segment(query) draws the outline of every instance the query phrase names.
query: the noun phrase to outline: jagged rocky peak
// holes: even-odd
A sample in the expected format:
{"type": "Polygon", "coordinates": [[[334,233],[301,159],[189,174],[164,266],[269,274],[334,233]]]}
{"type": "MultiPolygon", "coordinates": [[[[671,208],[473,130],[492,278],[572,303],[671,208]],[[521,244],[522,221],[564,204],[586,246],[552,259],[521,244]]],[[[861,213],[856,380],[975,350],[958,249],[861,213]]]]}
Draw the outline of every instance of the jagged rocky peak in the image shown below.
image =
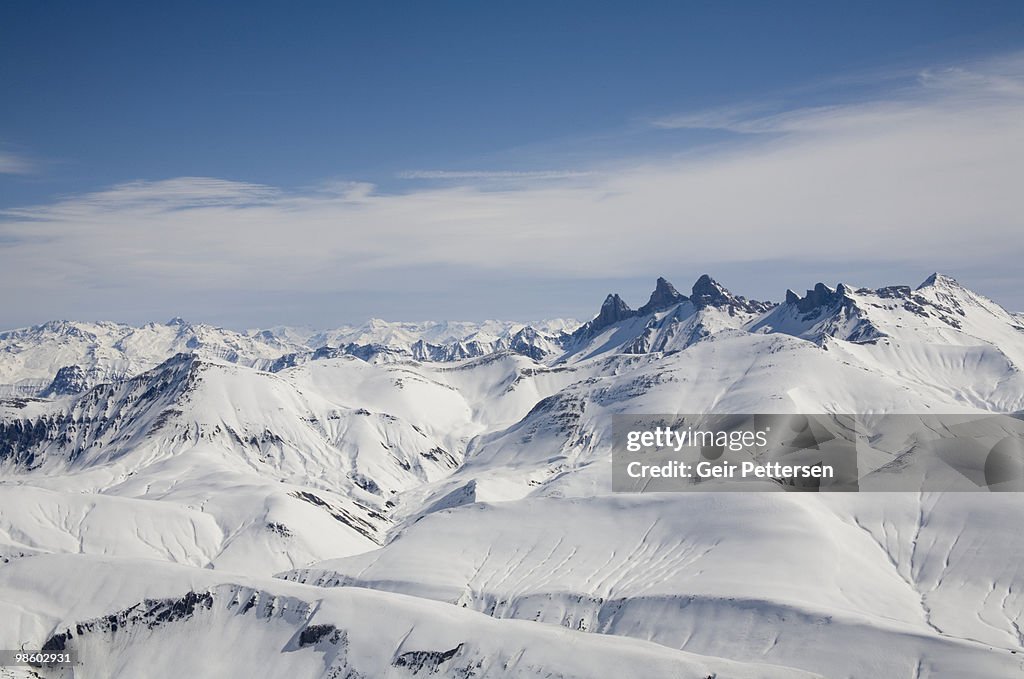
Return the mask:
{"type": "Polygon", "coordinates": [[[723,306],[736,303],[737,299],[725,288],[707,274],[703,274],[697,279],[692,288],[691,300],[695,306],[700,308],[708,306],[723,306]]]}
{"type": "Polygon", "coordinates": [[[692,288],[690,300],[696,308],[700,309],[708,307],[727,308],[731,314],[738,310],[754,313],[763,312],[775,305],[770,302],[764,302],[756,300],[749,300],[742,296],[735,295],[707,274],[703,274],[697,279],[692,288]]]}
{"type": "Polygon", "coordinates": [[[631,309],[618,294],[611,293],[605,299],[597,316],[577,329],[570,337],[578,339],[590,337],[601,330],[622,320],[634,316],[638,313],[631,309]]]}
{"type": "Polygon", "coordinates": [[[686,296],[678,292],[675,288],[668,280],[663,277],[659,277],[656,282],[656,286],[647,303],[638,309],[639,314],[644,315],[663,310],[687,300],[686,296]]]}
{"type": "Polygon", "coordinates": [[[709,307],[726,309],[731,316],[739,312],[759,313],[774,307],[773,303],[747,299],[733,294],[708,275],[704,274],[698,278],[692,288],[692,296],[688,297],[680,292],[664,277],[659,277],[647,303],[633,311],[618,294],[608,294],[597,316],[573,333],[573,337],[591,336],[596,332],[625,319],[640,316],[644,316],[668,309],[683,302],[689,301],[698,309],[709,307]]]}
{"type": "Polygon", "coordinates": [[[598,315],[594,320],[598,326],[603,327],[614,323],[634,315],[633,311],[618,294],[612,294],[608,295],[603,303],[598,315]]]}
{"type": "Polygon", "coordinates": [[[807,290],[805,296],[801,298],[791,290],[787,290],[786,299],[787,304],[796,305],[799,311],[808,312],[821,307],[830,307],[838,304],[847,296],[848,288],[840,282],[834,290],[820,281],[811,289],[807,290]]]}

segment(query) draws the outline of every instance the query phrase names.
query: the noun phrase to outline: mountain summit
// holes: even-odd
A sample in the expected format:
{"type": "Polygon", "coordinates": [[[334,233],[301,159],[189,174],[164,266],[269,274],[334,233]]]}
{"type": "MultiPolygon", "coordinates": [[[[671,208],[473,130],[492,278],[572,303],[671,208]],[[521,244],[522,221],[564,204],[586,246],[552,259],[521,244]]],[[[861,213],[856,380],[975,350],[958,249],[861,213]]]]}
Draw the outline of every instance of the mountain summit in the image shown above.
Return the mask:
{"type": "Polygon", "coordinates": [[[686,296],[678,292],[674,286],[664,277],[658,277],[655,288],[651,294],[648,302],[637,310],[639,315],[645,315],[666,309],[677,304],[687,300],[686,296]]]}

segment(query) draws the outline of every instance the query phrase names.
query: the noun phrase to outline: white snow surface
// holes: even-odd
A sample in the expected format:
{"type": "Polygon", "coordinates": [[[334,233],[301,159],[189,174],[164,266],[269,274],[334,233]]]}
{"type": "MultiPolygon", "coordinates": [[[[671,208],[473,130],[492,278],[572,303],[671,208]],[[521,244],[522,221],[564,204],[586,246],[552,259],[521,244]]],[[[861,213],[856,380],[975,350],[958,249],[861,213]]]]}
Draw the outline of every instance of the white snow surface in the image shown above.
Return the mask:
{"type": "Polygon", "coordinates": [[[1024,410],[1024,327],[1019,316],[939,275],[917,288],[826,288],[769,308],[741,304],[727,294],[711,303],[674,299],[666,307],[601,324],[383,323],[323,333],[291,329],[237,333],[179,322],[135,328],[109,323],[57,323],[0,334],[0,470],[0,648],[68,647],[82,654],[75,676],[548,677],[877,677],[940,678],[1024,676],[1023,497],[1016,493],[889,493],[831,494],[739,493],[619,494],[611,493],[611,416],[622,413],[1009,413],[1024,410]],[[73,388],[45,391],[58,368],[78,365],[89,378],[73,388]]]}

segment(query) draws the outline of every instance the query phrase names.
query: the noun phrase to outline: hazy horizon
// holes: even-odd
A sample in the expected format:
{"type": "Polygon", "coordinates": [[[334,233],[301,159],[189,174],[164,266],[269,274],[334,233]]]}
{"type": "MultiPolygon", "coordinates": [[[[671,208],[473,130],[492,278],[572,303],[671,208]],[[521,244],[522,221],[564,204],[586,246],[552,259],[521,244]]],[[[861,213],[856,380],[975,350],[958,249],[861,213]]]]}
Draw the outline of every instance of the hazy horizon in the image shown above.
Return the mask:
{"type": "MultiPolygon", "coordinates": [[[[421,316],[412,315],[391,317],[370,312],[361,317],[339,315],[336,320],[326,319],[320,323],[283,323],[270,322],[253,324],[223,323],[212,317],[196,317],[175,313],[152,317],[142,315],[127,317],[87,317],[57,316],[32,322],[0,327],[1,332],[36,326],[52,321],[87,322],[112,322],[138,326],[150,323],[165,324],[179,318],[187,322],[212,325],[236,331],[262,330],[278,327],[290,327],[315,331],[335,329],[344,326],[358,327],[372,320],[381,320],[392,323],[457,322],[479,323],[489,321],[525,323],[559,319],[585,322],[596,316],[606,295],[618,293],[631,308],[637,308],[647,301],[656,281],[656,277],[649,279],[625,279],[608,282],[613,286],[598,293],[602,281],[581,281],[573,296],[584,302],[576,305],[580,313],[524,314],[517,316],[483,315],[461,315],[421,316]],[[596,293],[587,297],[589,292],[596,293]]],[[[708,274],[731,292],[749,299],[777,303],[784,301],[787,288],[802,296],[819,281],[834,289],[840,283],[855,288],[875,288],[893,285],[905,285],[916,289],[933,272],[923,275],[916,282],[904,281],[864,284],[850,279],[816,280],[802,286],[783,288],[781,293],[774,296],[751,295],[734,287],[711,272],[702,272],[708,274]]],[[[689,295],[691,285],[701,274],[685,279],[662,274],[683,294],[689,295]]],[[[988,297],[1011,312],[1020,313],[1020,309],[1012,308],[965,280],[952,276],[964,287],[988,297]]],[[[937,273],[949,275],[946,271],[937,273]]]]}

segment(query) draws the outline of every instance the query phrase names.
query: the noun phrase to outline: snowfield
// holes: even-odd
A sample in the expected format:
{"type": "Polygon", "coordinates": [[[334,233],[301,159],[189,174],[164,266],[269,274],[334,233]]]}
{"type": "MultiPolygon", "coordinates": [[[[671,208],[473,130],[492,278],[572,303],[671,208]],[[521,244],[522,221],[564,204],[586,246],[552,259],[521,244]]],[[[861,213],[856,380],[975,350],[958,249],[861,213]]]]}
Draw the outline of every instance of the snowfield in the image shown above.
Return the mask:
{"type": "MultiPolygon", "coordinates": [[[[901,285],[875,290],[821,284],[780,304],[746,300],[703,275],[685,295],[660,278],[650,299],[636,310],[612,294],[588,323],[385,323],[321,332],[285,328],[239,333],[180,321],[133,328],[116,324],[56,322],[0,335],[0,648],[67,648],[81,654],[74,676],[523,677],[712,677],[947,678],[1024,676],[1024,497],[1017,493],[612,493],[611,416],[656,413],[1018,413],[1024,409],[1024,321],[941,274],[912,289],[901,285]]],[[[24,668],[5,668],[0,676],[33,676],[24,668]]]]}

